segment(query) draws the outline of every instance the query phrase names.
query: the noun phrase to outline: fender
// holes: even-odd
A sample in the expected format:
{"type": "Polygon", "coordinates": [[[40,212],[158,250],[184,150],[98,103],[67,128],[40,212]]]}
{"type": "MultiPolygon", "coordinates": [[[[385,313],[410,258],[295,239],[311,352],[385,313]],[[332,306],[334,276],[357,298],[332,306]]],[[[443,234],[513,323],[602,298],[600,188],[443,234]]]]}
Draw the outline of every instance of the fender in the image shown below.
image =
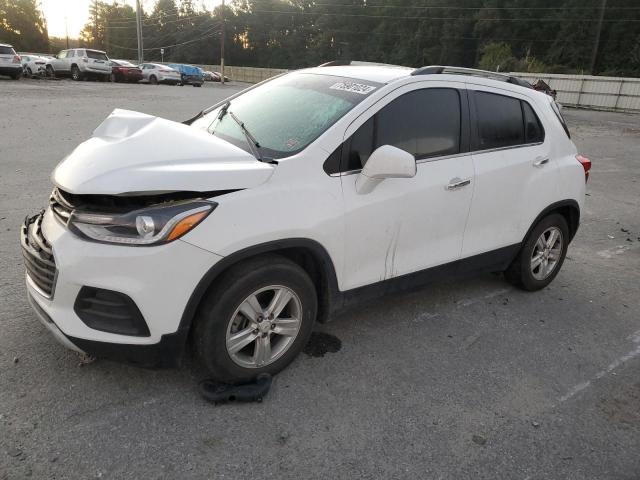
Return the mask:
{"type": "Polygon", "coordinates": [[[199,282],[190,297],[181,318],[178,330],[173,335],[178,335],[183,345],[185,343],[198,307],[206,292],[216,279],[227,269],[237,263],[263,253],[275,253],[292,249],[303,249],[311,253],[320,269],[321,281],[324,292],[319,292],[318,319],[322,322],[334,311],[340,308],[342,301],[342,296],[339,291],[335,269],[332,259],[324,247],[316,241],[306,238],[291,238],[267,242],[246,248],[233,253],[223,258],[211,267],[199,282]]]}
{"type": "Polygon", "coordinates": [[[580,207],[576,200],[570,199],[566,199],[556,202],[555,202],[545,208],[534,220],[524,236],[522,240],[523,243],[530,233],[540,220],[546,216],[551,212],[559,209],[569,207],[570,211],[570,218],[567,219],[570,231],[570,235],[569,242],[571,242],[577,232],[580,220],[580,207]]]}

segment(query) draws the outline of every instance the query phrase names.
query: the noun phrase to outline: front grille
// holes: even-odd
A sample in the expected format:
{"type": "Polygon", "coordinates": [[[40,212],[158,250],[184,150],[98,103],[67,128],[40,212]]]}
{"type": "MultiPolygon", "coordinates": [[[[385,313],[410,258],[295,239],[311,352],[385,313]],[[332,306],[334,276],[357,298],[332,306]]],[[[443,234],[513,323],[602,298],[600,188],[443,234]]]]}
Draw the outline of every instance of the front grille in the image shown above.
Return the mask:
{"type": "Polygon", "coordinates": [[[27,274],[31,280],[42,293],[48,297],[52,297],[55,286],[57,272],[54,258],[51,246],[42,234],[41,225],[43,212],[26,219],[21,229],[21,243],[23,256],[27,274]]]}

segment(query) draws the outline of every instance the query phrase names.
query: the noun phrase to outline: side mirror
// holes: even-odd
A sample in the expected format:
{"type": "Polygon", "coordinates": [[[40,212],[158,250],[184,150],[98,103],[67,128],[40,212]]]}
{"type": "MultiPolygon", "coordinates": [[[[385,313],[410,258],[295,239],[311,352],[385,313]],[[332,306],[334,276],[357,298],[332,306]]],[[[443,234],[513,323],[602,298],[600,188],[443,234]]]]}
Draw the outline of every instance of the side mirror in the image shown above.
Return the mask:
{"type": "Polygon", "coordinates": [[[374,150],[356,180],[356,191],[360,194],[365,194],[371,192],[384,178],[413,178],[416,174],[416,162],[414,156],[407,152],[391,145],[384,145],[374,150]]]}

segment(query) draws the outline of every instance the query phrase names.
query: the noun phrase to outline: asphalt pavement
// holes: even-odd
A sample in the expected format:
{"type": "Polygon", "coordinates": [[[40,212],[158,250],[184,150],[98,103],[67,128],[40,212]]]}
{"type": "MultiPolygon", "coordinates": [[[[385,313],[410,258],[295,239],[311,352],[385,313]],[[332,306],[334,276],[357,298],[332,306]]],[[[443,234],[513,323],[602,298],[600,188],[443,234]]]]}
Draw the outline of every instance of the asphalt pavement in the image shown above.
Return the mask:
{"type": "Polygon", "coordinates": [[[640,115],[564,109],[577,147],[594,162],[581,226],[560,274],[546,290],[531,294],[514,289],[498,275],[434,285],[414,292],[386,297],[346,312],[317,330],[338,337],[342,347],[319,357],[304,354],[274,380],[272,390],[262,403],[211,406],[198,395],[197,382],[203,374],[190,364],[176,370],[148,370],[101,360],[81,367],[78,355],[62,348],[36,319],[27,303],[18,234],[22,218],[44,206],[52,187],[49,177],[52,169],[116,107],[136,110],[180,121],[245,86],[207,84],[202,88],[0,79],[0,478],[111,479],[155,478],[306,479],[348,478],[369,479],[640,479],[640,115]]]}

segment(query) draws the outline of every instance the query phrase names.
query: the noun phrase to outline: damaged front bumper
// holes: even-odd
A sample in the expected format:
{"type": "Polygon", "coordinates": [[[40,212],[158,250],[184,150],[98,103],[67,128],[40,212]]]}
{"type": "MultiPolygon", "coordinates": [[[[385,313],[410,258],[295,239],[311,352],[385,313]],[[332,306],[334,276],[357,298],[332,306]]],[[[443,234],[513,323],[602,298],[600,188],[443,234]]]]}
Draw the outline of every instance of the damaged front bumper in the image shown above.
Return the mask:
{"type": "MultiPolygon", "coordinates": [[[[99,357],[111,358],[147,366],[169,366],[177,363],[185,343],[189,325],[181,325],[182,316],[193,290],[209,268],[218,261],[221,257],[179,240],[163,245],[146,248],[102,244],[81,239],[67,229],[49,209],[27,219],[22,227],[21,240],[25,262],[28,300],[41,322],[61,344],[70,349],[99,357]],[[89,315],[81,303],[83,291],[88,290],[118,294],[134,304],[147,328],[141,333],[122,334],[128,330],[116,326],[122,315],[107,309],[97,321],[89,315]],[[110,318],[114,318],[113,325],[108,324],[110,318]]],[[[110,298],[97,296],[101,304],[113,303],[110,298]]]]}

